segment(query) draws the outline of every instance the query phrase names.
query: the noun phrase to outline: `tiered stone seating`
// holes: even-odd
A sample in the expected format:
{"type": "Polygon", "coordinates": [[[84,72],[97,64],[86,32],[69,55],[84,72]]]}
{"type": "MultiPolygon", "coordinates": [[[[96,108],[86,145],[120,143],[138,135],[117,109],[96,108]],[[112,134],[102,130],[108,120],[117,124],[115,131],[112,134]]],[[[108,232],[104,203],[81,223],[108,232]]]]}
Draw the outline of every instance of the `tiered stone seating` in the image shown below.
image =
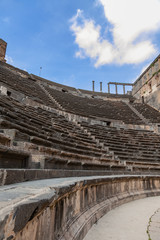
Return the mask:
{"type": "MultiPolygon", "coordinates": [[[[14,90],[17,94],[21,93],[35,101],[42,103],[43,106],[23,101],[13,99],[13,95],[9,96],[0,95],[0,168],[37,169],[59,170],[74,171],[86,171],[87,175],[89,171],[109,174],[114,173],[127,173],[131,170],[135,172],[158,172],[160,169],[159,165],[160,157],[160,148],[159,146],[160,136],[150,131],[117,129],[112,127],[106,127],[99,125],[91,125],[86,122],[73,122],[66,119],[63,115],[67,112],[97,120],[110,121],[119,121],[124,124],[145,125],[143,121],[125,102],[118,100],[113,101],[109,100],[105,100],[96,96],[84,97],[84,94],[80,95],[80,91],[73,88],[53,84],[48,81],[35,76],[8,66],[4,63],[0,65],[0,81],[2,85],[14,90]],[[63,110],[65,111],[62,115],[63,110]]],[[[142,106],[134,103],[133,105],[146,119],[148,115],[144,115],[142,106]]],[[[152,109],[152,118],[155,122],[159,121],[159,113],[152,109]]],[[[47,172],[48,176],[54,174],[47,172]]],[[[21,179],[27,179],[24,175],[21,179]]]]}
{"type": "MultiPolygon", "coordinates": [[[[11,136],[11,141],[14,147],[21,150],[24,149],[31,152],[34,156],[40,154],[44,156],[44,167],[54,169],[58,168],[75,169],[102,169],[109,170],[112,168],[118,168],[119,162],[120,161],[113,160],[110,154],[100,146],[98,146],[95,140],[82,131],[79,127],[68,121],[64,117],[57,114],[40,109],[23,105],[16,101],[8,97],[0,96],[0,106],[1,104],[0,113],[1,114],[0,121],[0,128],[2,133],[11,136]]],[[[124,165],[119,167],[121,169],[125,169],[124,165]]]]}
{"type": "Polygon", "coordinates": [[[52,97],[58,101],[61,106],[69,112],[80,115],[88,117],[96,117],[122,121],[128,124],[144,124],[142,120],[123,102],[121,101],[113,101],[98,99],[92,99],[85,97],[79,97],[69,93],[65,93],[61,91],[59,91],[49,87],[45,87],[48,92],[52,95],[52,97]]]}
{"type": "Polygon", "coordinates": [[[160,123],[160,112],[157,110],[153,108],[147,104],[137,103],[132,103],[132,104],[137,111],[142,114],[145,118],[149,120],[149,122],[154,123],[160,123]]]}
{"type": "Polygon", "coordinates": [[[17,69],[14,70],[14,67],[13,69],[7,68],[7,65],[3,63],[3,65],[0,61],[0,85],[8,87],[14,90],[18,92],[16,93],[21,93],[25,95],[42,104],[43,104],[47,105],[51,107],[55,107],[56,106],[44,92],[36,82],[29,77],[29,74],[24,76],[21,71],[19,73],[17,69]]]}
{"type": "Polygon", "coordinates": [[[0,134],[0,167],[3,168],[24,168],[28,167],[29,161],[28,163],[29,156],[29,152],[16,149],[15,148],[10,146],[11,142],[11,138],[4,135],[3,131],[1,129],[0,134]]]}
{"type": "Polygon", "coordinates": [[[155,169],[160,170],[159,164],[160,162],[160,145],[159,147],[160,140],[160,136],[152,132],[145,130],[137,131],[139,130],[128,130],[122,129],[118,130],[112,127],[106,127],[98,125],[90,125],[85,122],[81,122],[82,126],[85,128],[93,135],[102,142],[108,147],[110,151],[113,151],[115,156],[117,156],[120,160],[125,162],[128,167],[131,166],[136,169],[141,168],[139,169],[144,169],[148,168],[150,171],[155,169]]]}
{"type": "Polygon", "coordinates": [[[66,91],[64,90],[71,92],[78,92],[76,88],[69,86],[68,86],[54,82],[48,80],[41,77],[37,76],[33,74],[30,74],[31,78],[35,80],[41,81],[43,83],[47,84],[51,86],[53,86],[57,88],[66,91]]]}
{"type": "Polygon", "coordinates": [[[28,161],[29,157],[29,152],[24,151],[22,150],[18,150],[6,147],[0,145],[0,168],[27,168],[29,163],[28,161]]]}
{"type": "Polygon", "coordinates": [[[0,66],[11,70],[12,71],[13,71],[19,75],[26,77],[29,77],[29,73],[27,71],[17,68],[16,67],[4,62],[0,61],[0,66]]]}

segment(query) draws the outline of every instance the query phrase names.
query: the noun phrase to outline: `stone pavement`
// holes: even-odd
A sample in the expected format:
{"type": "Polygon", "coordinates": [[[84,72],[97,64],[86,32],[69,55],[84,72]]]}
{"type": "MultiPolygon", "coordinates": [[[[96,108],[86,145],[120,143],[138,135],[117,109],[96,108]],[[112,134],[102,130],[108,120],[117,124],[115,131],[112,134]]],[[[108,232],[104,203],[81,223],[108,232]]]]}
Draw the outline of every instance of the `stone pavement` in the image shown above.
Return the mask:
{"type": "Polygon", "coordinates": [[[160,207],[151,217],[149,222],[148,231],[149,236],[151,240],[159,240],[160,238],[160,207]]]}
{"type": "Polygon", "coordinates": [[[85,240],[141,240],[160,240],[160,196],[156,197],[152,197],[134,201],[123,205],[112,210],[103,217],[95,224],[93,226],[88,233],[84,239],[85,240]],[[147,228],[149,231],[150,239],[147,232],[147,228]],[[151,218],[151,223],[150,221],[151,218]]]}

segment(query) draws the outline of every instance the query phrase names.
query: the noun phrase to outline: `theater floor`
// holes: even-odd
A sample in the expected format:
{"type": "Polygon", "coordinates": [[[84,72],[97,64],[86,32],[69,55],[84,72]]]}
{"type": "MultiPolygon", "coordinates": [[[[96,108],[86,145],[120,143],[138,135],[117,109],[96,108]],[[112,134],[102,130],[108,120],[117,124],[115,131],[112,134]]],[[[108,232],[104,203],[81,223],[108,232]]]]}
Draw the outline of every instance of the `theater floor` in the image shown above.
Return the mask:
{"type": "MultiPolygon", "coordinates": [[[[103,217],[95,224],[93,226],[88,233],[84,239],[85,240],[136,240],[134,239],[141,240],[148,240],[149,238],[147,233],[147,229],[149,225],[150,219],[160,207],[160,196],[156,197],[153,197],[137,200],[123,205],[112,210],[103,217]]],[[[154,230],[154,239],[159,239],[160,225],[160,218],[157,225],[157,226],[154,230]]]]}

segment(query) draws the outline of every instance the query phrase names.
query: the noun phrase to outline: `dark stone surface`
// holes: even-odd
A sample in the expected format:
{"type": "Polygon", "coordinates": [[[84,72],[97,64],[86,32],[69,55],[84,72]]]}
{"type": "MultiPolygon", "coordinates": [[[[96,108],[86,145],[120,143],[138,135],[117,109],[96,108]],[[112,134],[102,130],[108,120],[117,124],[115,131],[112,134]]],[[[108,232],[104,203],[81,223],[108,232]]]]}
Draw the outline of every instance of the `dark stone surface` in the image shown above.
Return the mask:
{"type": "Polygon", "coordinates": [[[58,239],[61,237],[66,240],[72,240],[74,235],[76,240],[81,240],[81,239],[95,221],[105,214],[109,210],[126,202],[144,197],[156,195],[160,195],[160,176],[109,176],[107,177],[90,177],[53,179],[29,182],[4,187],[4,194],[0,192],[0,199],[3,207],[4,206],[10,207],[11,212],[11,216],[6,215],[6,219],[1,224],[1,230],[2,236],[9,236],[10,231],[13,235],[12,229],[7,230],[7,226],[11,226],[14,224],[13,230],[16,235],[17,240],[25,239],[26,235],[36,231],[36,237],[32,240],[45,240],[44,236],[51,236],[51,239],[58,239]],[[17,203],[14,206],[14,213],[13,210],[13,203],[17,203]],[[76,237],[81,235],[80,239],[76,237]],[[88,226],[84,223],[87,221],[88,226]],[[3,228],[5,231],[3,234],[3,228]]]}
{"type": "Polygon", "coordinates": [[[5,220],[1,220],[0,223],[0,240],[3,240],[4,238],[4,232],[5,226],[8,218],[8,214],[4,219],[5,220]]]}
{"type": "MultiPolygon", "coordinates": [[[[92,176],[97,175],[101,176],[108,175],[113,175],[112,171],[89,171],[91,170],[85,171],[79,171],[65,170],[59,169],[55,170],[45,169],[40,170],[32,169],[7,169],[5,170],[1,169],[0,172],[0,185],[6,185],[23,182],[36,180],[45,179],[55,178],[70,177],[92,176]],[[5,176],[4,174],[5,172],[5,176]]],[[[117,173],[115,170],[114,174],[118,174],[121,173],[117,171],[117,173]]]]}
{"type": "Polygon", "coordinates": [[[16,212],[14,214],[15,222],[14,231],[15,233],[21,230],[27,223],[30,219],[31,217],[36,211],[38,204],[39,203],[33,203],[33,202],[29,204],[24,204],[17,207],[16,212]]]}
{"type": "Polygon", "coordinates": [[[12,235],[8,237],[7,240],[11,240],[15,237],[12,235]]]}
{"type": "Polygon", "coordinates": [[[5,185],[12,184],[20,182],[23,182],[24,180],[24,174],[25,170],[18,170],[20,171],[12,170],[8,169],[7,171],[6,169],[7,174],[5,182],[5,185]]]}

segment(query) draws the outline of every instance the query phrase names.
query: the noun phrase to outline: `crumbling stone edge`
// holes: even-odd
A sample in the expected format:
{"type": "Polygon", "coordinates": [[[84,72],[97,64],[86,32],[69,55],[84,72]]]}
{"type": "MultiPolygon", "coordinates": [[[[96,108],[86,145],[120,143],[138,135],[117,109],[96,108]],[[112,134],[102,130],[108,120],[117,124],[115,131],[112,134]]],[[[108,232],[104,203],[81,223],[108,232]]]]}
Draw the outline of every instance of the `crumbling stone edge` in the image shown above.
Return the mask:
{"type": "Polygon", "coordinates": [[[159,232],[160,224],[159,220],[160,216],[160,208],[158,208],[152,215],[149,220],[149,221],[147,229],[148,239],[149,240],[159,239],[159,232]]]}
{"type": "Polygon", "coordinates": [[[10,209],[3,218],[0,223],[0,240],[8,239],[9,240],[15,239],[16,240],[64,240],[82,240],[95,222],[110,210],[127,202],[147,197],[160,195],[160,176],[110,176],[106,177],[88,177],[71,181],[66,184],[62,183],[58,186],[50,185],[45,193],[35,197],[26,199],[26,201],[21,202],[10,209]]]}

